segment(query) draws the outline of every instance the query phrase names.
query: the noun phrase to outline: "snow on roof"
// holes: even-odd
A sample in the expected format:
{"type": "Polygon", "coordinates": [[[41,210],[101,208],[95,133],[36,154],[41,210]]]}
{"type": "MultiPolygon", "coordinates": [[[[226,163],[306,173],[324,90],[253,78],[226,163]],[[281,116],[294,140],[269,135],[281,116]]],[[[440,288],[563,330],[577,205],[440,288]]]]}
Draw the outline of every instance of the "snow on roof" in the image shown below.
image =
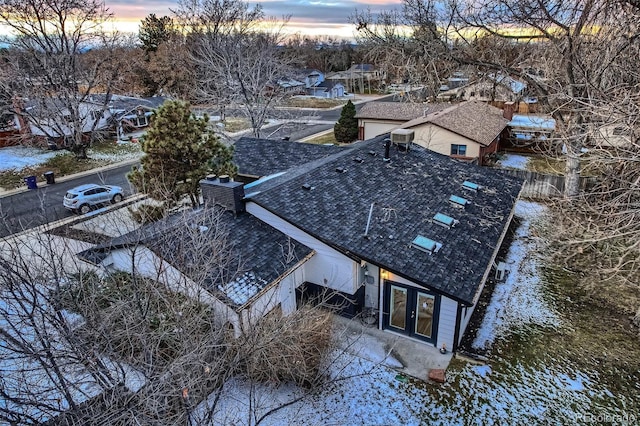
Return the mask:
{"type": "Polygon", "coordinates": [[[265,287],[268,283],[267,281],[256,276],[252,270],[241,275],[240,276],[224,285],[218,285],[218,289],[222,292],[237,305],[241,306],[249,301],[254,296],[265,287]]]}
{"type": "Polygon", "coordinates": [[[521,115],[515,114],[509,124],[510,127],[532,128],[534,129],[554,131],[556,123],[554,119],[548,116],[525,115],[521,115]]]}

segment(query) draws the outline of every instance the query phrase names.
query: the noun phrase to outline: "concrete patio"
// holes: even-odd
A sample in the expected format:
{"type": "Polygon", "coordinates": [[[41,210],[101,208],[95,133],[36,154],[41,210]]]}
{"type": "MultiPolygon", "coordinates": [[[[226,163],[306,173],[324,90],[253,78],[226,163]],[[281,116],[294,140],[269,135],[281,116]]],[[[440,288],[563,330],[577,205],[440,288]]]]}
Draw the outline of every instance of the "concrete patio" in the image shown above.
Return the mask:
{"type": "Polygon", "coordinates": [[[422,380],[429,380],[429,370],[446,370],[452,358],[452,352],[443,354],[434,346],[391,332],[380,330],[375,325],[367,325],[358,318],[350,319],[336,315],[334,326],[339,346],[353,355],[375,362],[383,364],[396,370],[400,373],[422,380]]]}

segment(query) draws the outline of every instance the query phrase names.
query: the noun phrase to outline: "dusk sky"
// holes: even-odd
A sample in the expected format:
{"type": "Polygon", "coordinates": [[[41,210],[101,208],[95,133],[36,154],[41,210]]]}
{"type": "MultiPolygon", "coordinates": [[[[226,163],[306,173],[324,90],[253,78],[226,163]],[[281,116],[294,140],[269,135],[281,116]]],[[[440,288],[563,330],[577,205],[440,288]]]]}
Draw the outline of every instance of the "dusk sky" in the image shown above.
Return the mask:
{"type": "MultiPolygon", "coordinates": [[[[258,2],[249,2],[250,4],[261,3],[268,16],[281,17],[285,15],[291,15],[288,31],[292,33],[297,32],[312,35],[327,35],[352,38],[354,27],[348,23],[348,18],[356,9],[363,10],[369,7],[374,11],[390,9],[398,6],[403,0],[295,0],[291,1],[275,0],[262,0],[258,2]]],[[[177,0],[160,0],[156,1],[142,0],[106,0],[106,4],[115,15],[119,22],[118,29],[129,32],[137,32],[139,23],[147,15],[154,13],[158,16],[170,15],[170,8],[177,8],[177,0]]]]}

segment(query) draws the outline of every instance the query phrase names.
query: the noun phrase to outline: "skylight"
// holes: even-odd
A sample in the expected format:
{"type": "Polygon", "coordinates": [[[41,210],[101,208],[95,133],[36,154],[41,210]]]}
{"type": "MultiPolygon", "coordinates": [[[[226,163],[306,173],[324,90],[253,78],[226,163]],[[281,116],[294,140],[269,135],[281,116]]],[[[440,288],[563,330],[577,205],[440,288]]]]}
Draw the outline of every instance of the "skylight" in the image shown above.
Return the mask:
{"type": "Polygon", "coordinates": [[[442,246],[442,244],[420,235],[419,235],[412,241],[411,246],[427,253],[432,254],[438,252],[442,246]]]}
{"type": "Polygon", "coordinates": [[[287,172],[279,172],[274,174],[265,176],[255,181],[244,185],[244,189],[248,189],[258,185],[269,180],[276,178],[285,174],[287,172]]]}
{"type": "Polygon", "coordinates": [[[463,187],[463,188],[475,191],[478,191],[480,188],[480,186],[476,183],[469,181],[464,181],[462,185],[463,187]]]}
{"type": "Polygon", "coordinates": [[[449,201],[456,205],[464,207],[468,204],[469,204],[469,201],[466,199],[455,195],[451,195],[449,199],[449,201]]]}
{"type": "Polygon", "coordinates": [[[438,224],[442,225],[448,228],[450,228],[454,226],[458,223],[458,221],[448,216],[441,213],[437,213],[433,218],[434,222],[438,224]]]}

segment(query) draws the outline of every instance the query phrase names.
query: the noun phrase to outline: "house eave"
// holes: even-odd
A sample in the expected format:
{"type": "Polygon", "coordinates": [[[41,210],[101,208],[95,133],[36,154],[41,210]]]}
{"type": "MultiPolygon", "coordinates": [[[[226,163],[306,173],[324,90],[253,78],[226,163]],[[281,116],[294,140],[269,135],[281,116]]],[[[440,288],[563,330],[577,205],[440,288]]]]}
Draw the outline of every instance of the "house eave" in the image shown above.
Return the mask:
{"type": "Polygon", "coordinates": [[[276,286],[285,278],[305,263],[309,261],[316,253],[314,249],[314,251],[312,251],[302,259],[267,285],[243,304],[235,308],[235,312],[239,314],[244,310],[249,308],[253,303],[261,297],[261,296],[272,288],[276,286]]]}

